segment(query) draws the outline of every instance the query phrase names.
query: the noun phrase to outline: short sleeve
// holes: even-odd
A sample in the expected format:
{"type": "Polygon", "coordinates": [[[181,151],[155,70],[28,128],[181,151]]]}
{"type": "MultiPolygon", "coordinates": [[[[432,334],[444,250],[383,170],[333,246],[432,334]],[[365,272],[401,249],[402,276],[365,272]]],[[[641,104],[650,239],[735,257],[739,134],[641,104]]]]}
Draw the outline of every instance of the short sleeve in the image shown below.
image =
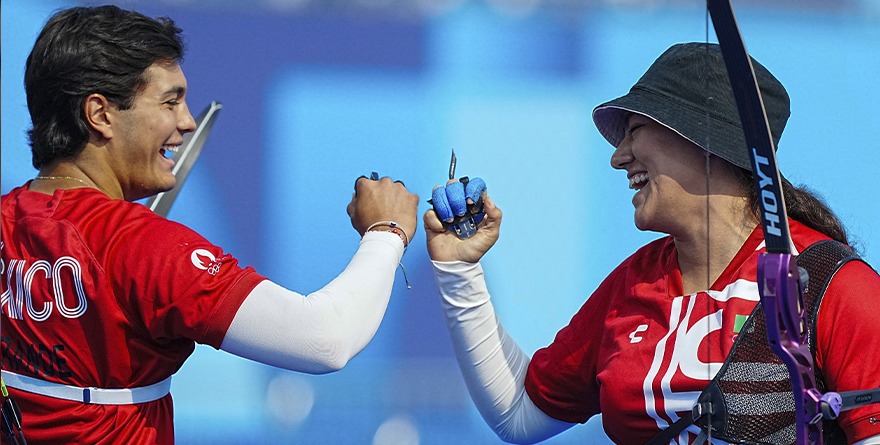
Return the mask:
{"type": "Polygon", "coordinates": [[[150,337],[158,341],[186,339],[219,348],[227,329],[244,299],[253,288],[264,279],[253,268],[240,266],[238,260],[194,231],[180,224],[160,217],[148,212],[129,218],[107,246],[107,266],[115,269],[108,275],[121,306],[130,311],[128,315],[133,323],[142,325],[150,337]]]}
{"type": "MultiPolygon", "coordinates": [[[[860,261],[851,261],[842,267],[832,280],[820,305],[817,324],[817,365],[822,371],[829,389],[837,392],[880,388],[880,339],[877,334],[880,323],[880,276],[866,264],[860,261]]],[[[880,434],[880,403],[841,412],[838,422],[845,432],[850,443],[875,435],[880,434]]]]}
{"type": "Polygon", "coordinates": [[[611,274],[573,317],[567,326],[560,330],[550,345],[537,351],[532,358],[526,375],[525,388],[533,403],[550,416],[558,420],[574,423],[583,423],[596,414],[600,413],[600,394],[597,376],[605,322],[611,297],[605,290],[613,286],[615,274],[611,274]]]}

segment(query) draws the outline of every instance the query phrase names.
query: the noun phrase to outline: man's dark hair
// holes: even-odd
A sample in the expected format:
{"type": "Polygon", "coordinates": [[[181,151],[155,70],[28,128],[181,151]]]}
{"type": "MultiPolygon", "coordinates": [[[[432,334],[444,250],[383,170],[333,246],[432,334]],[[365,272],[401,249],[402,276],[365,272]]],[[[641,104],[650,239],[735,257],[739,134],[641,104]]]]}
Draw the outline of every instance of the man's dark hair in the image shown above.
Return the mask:
{"type": "Polygon", "coordinates": [[[155,63],[180,64],[183,58],[184,48],[180,30],[169,17],[154,19],[133,11],[124,10],[114,6],[76,7],[58,12],[51,17],[42,30],[26,62],[25,85],[28,106],[33,126],[28,132],[32,153],[32,163],[37,169],[58,159],[71,159],[77,156],[88,141],[90,130],[85,119],[84,104],[86,97],[94,93],[101,94],[121,109],[129,109],[148,81],[144,71],[155,63]]]}

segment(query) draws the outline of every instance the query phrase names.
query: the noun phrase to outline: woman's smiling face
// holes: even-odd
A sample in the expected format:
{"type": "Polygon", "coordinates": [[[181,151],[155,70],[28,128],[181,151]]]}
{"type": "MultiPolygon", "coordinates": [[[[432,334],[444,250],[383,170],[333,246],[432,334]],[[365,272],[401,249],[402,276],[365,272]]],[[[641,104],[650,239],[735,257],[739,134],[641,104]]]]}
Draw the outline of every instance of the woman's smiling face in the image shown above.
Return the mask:
{"type": "Polygon", "coordinates": [[[635,224],[640,229],[678,235],[696,221],[705,225],[706,168],[707,152],[670,129],[643,115],[633,113],[629,118],[625,136],[611,157],[611,163],[614,169],[626,170],[630,188],[637,191],[632,199],[635,210],[635,224]]]}

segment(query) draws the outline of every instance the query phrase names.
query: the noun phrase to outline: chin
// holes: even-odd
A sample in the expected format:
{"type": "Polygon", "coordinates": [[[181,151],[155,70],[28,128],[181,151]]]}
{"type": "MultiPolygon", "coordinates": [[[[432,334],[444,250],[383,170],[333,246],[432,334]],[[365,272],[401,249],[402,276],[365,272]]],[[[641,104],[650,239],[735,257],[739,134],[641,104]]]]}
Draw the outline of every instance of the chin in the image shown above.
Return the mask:
{"type": "Polygon", "coordinates": [[[167,173],[169,174],[164,175],[160,181],[157,181],[158,185],[155,188],[157,193],[166,192],[174,188],[176,184],[176,179],[173,174],[167,173]]]}
{"type": "Polygon", "coordinates": [[[634,211],[633,221],[636,228],[643,231],[647,230],[647,222],[645,218],[641,214],[638,207],[634,211]]]}
{"type": "Polygon", "coordinates": [[[638,212],[634,217],[634,224],[637,229],[641,231],[649,231],[662,232],[656,228],[654,224],[652,224],[650,220],[644,218],[640,218],[638,212]]]}
{"type": "Polygon", "coordinates": [[[131,194],[135,195],[131,198],[126,197],[126,200],[133,201],[151,197],[170,190],[174,187],[175,183],[172,181],[170,184],[166,182],[166,183],[162,185],[148,186],[144,185],[140,190],[135,191],[131,194]]]}

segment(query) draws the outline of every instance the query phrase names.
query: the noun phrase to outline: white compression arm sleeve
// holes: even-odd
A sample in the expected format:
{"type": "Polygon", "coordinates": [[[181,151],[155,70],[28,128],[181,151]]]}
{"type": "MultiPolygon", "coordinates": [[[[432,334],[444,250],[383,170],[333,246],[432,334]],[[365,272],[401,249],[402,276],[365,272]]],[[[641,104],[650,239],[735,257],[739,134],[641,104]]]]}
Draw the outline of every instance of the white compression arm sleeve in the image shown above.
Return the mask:
{"type": "Polygon", "coordinates": [[[854,443],[851,445],[876,445],[880,444],[880,435],[875,435],[870,437],[854,443]]]}
{"type": "Polygon", "coordinates": [[[267,280],[256,286],[242,303],[226,333],[220,349],[233,354],[267,364],[295,371],[318,374],[339,370],[368,344],[380,325],[389,301],[396,269],[403,254],[403,244],[396,234],[388,232],[367,232],[348,266],[341,274],[321,289],[307,296],[296,293],[267,280]]]}
{"type": "Polygon", "coordinates": [[[534,443],[556,435],[569,428],[575,424],[553,419],[542,411],[531,401],[524,388],[525,376],[530,359],[504,330],[495,313],[479,263],[453,262],[434,262],[435,277],[441,294],[443,309],[457,359],[471,396],[483,418],[502,440],[513,443],[534,443]]]}

